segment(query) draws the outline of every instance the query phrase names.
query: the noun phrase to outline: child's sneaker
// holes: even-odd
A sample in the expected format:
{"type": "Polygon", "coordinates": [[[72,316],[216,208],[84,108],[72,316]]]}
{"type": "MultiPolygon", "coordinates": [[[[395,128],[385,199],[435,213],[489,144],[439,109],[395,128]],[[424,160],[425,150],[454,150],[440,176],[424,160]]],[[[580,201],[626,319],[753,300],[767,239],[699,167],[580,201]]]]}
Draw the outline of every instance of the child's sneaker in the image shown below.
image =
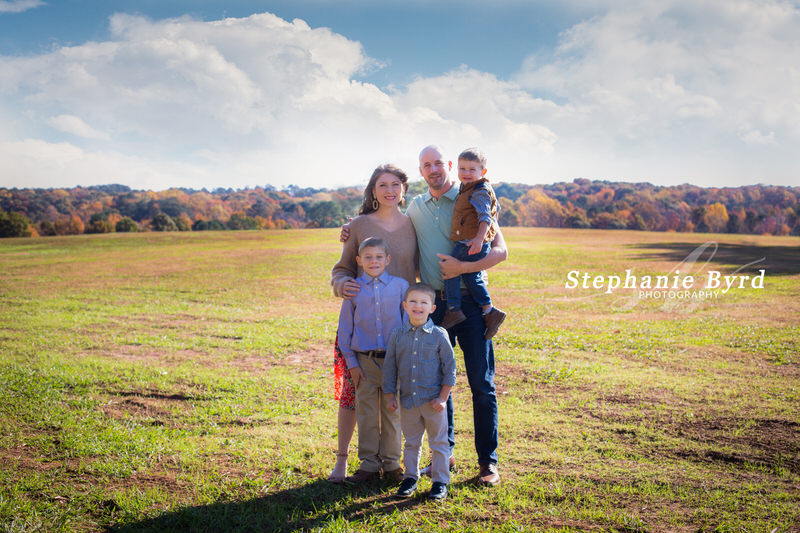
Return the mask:
{"type": "Polygon", "coordinates": [[[440,482],[434,482],[430,491],[428,498],[435,501],[441,501],[445,499],[447,495],[447,484],[440,482]]]}
{"type": "Polygon", "coordinates": [[[412,496],[416,490],[417,486],[417,480],[410,477],[406,477],[402,482],[395,495],[400,498],[408,498],[412,496]]]}
{"type": "Polygon", "coordinates": [[[494,306],[488,314],[484,315],[484,320],[486,328],[485,337],[486,340],[491,339],[497,332],[500,326],[506,318],[506,313],[495,307],[494,306]]]}
{"type": "Polygon", "coordinates": [[[461,309],[453,310],[448,309],[445,314],[440,325],[443,329],[448,329],[466,320],[466,316],[461,309]]]}

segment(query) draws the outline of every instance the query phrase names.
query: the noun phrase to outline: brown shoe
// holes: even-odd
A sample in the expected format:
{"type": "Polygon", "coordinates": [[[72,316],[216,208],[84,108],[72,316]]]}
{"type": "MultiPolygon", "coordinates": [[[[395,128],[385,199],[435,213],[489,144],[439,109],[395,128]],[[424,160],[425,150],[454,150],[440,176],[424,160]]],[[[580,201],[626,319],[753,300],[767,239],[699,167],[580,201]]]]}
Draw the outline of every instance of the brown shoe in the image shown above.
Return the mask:
{"type": "Polygon", "coordinates": [[[442,328],[448,329],[466,320],[466,316],[460,308],[454,311],[448,309],[445,314],[440,325],[442,328]]]}
{"type": "Polygon", "coordinates": [[[404,472],[402,467],[399,467],[396,469],[388,471],[384,471],[383,476],[383,481],[389,481],[393,483],[399,483],[403,481],[405,477],[404,472]]]}
{"type": "MultiPolygon", "coordinates": [[[[430,477],[432,470],[432,464],[430,463],[420,471],[420,476],[425,476],[430,477]]],[[[449,468],[450,472],[454,472],[456,462],[454,457],[452,454],[449,459],[449,468]]]]}
{"type": "Polygon", "coordinates": [[[506,318],[506,313],[497,308],[493,307],[491,311],[488,314],[484,315],[484,321],[486,326],[485,339],[487,340],[492,338],[497,332],[500,326],[506,318]]]}
{"type": "Polygon", "coordinates": [[[360,469],[358,469],[354,474],[345,478],[344,482],[348,484],[355,485],[361,484],[378,480],[380,479],[380,471],[375,471],[371,472],[360,469]]]}
{"type": "Polygon", "coordinates": [[[487,486],[494,486],[499,483],[500,479],[496,464],[492,463],[479,463],[480,470],[479,479],[480,484],[487,486]]]}

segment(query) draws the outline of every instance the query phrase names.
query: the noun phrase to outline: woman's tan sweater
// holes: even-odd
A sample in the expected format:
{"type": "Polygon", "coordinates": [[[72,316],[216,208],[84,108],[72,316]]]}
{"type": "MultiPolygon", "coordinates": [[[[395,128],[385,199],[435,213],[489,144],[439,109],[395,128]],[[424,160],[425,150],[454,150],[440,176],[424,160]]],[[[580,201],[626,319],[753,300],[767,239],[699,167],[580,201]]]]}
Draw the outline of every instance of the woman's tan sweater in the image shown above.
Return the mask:
{"type": "Polygon", "coordinates": [[[413,284],[416,280],[418,268],[418,250],[416,236],[411,220],[405,216],[402,226],[391,232],[385,230],[368,215],[361,215],[350,221],[350,238],[343,244],[341,258],[332,269],[331,280],[334,294],[338,297],[342,297],[343,285],[347,280],[358,278],[363,272],[357,264],[356,259],[360,243],[370,237],[377,237],[383,239],[387,244],[391,258],[387,270],[388,274],[405,279],[409,284],[413,284]]]}

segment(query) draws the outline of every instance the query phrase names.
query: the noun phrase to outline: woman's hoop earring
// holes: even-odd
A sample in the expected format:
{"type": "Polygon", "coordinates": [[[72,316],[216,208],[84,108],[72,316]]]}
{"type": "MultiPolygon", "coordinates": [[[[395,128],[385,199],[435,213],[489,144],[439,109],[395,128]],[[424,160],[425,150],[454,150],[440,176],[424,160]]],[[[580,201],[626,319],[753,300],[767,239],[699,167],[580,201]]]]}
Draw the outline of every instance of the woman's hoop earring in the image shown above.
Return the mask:
{"type": "Polygon", "coordinates": [[[372,204],[373,210],[377,211],[379,208],[379,204],[377,200],[378,199],[373,198],[372,204]]]}
{"type": "Polygon", "coordinates": [[[400,201],[400,205],[404,206],[405,204],[405,197],[403,196],[400,201]]]}

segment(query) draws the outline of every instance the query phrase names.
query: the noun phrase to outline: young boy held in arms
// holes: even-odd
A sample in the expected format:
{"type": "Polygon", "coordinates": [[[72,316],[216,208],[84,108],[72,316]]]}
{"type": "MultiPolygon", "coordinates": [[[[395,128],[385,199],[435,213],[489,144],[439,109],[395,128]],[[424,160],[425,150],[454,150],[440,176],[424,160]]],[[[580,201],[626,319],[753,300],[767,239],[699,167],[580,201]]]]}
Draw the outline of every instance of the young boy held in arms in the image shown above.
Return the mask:
{"type": "Polygon", "coordinates": [[[446,499],[449,480],[449,458],[448,425],[446,411],[446,402],[455,383],[456,373],[454,354],[447,332],[442,328],[434,325],[429,316],[434,310],[435,292],[430,286],[419,282],[407,290],[403,303],[407,316],[402,326],[394,330],[388,342],[383,377],[383,388],[388,409],[394,412],[398,407],[397,395],[401,408],[402,431],[405,437],[404,462],[406,475],[397,492],[397,496],[407,498],[414,494],[419,476],[419,456],[423,435],[427,430],[429,446],[432,452],[431,476],[433,483],[428,498],[439,501],[446,499]]]}
{"type": "Polygon", "coordinates": [[[391,259],[384,241],[373,237],[364,240],[359,247],[357,262],[364,273],[356,279],[361,288],[355,298],[343,300],[339,321],[338,339],[356,390],[356,412],[358,432],[358,452],[360,467],[354,474],[345,478],[346,483],[357,484],[378,479],[382,472],[384,479],[399,482],[403,479],[403,470],[399,463],[401,450],[400,423],[399,413],[389,410],[381,392],[387,342],[393,330],[403,324],[402,304],[404,295],[408,287],[408,282],[401,278],[390,275],[384,271],[391,259]]]}
{"type": "MultiPolygon", "coordinates": [[[[488,254],[498,227],[497,217],[498,213],[496,196],[485,175],[487,171],[485,155],[476,148],[468,148],[458,156],[458,175],[461,185],[454,209],[450,239],[456,242],[451,255],[461,261],[473,262],[483,258],[488,254]]],[[[490,339],[496,334],[507,314],[493,306],[482,272],[479,271],[444,280],[447,311],[443,318],[441,326],[447,329],[467,319],[461,308],[461,285],[462,281],[476,303],[482,306],[486,330],[485,339],[490,339]]]]}

